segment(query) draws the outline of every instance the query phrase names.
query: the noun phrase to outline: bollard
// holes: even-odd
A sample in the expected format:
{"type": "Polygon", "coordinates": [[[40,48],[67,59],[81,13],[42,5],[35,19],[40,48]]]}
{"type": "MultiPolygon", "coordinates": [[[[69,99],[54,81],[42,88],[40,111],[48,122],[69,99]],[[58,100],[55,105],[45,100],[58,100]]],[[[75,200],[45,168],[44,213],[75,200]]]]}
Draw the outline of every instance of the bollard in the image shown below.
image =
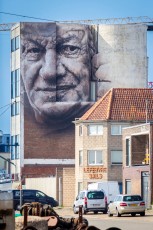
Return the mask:
{"type": "Polygon", "coordinates": [[[79,223],[82,223],[82,205],[80,205],[79,208],[79,223]]]}
{"type": "Polygon", "coordinates": [[[27,214],[28,210],[27,206],[24,206],[24,228],[27,227],[27,214]]]}

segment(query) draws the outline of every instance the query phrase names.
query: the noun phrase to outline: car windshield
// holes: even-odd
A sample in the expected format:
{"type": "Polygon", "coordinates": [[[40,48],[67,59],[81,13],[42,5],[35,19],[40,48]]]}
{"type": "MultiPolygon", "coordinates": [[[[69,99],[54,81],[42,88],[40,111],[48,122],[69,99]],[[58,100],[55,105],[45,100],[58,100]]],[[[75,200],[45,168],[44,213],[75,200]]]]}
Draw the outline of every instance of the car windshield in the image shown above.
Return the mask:
{"type": "Polygon", "coordinates": [[[104,199],[104,193],[102,191],[98,191],[94,192],[95,191],[91,192],[88,192],[88,196],[87,194],[88,199],[104,199]]]}
{"type": "Polygon", "coordinates": [[[123,197],[123,201],[128,201],[126,202],[130,201],[128,202],[133,201],[142,201],[142,200],[141,196],[135,195],[133,196],[125,196],[123,197]]]}

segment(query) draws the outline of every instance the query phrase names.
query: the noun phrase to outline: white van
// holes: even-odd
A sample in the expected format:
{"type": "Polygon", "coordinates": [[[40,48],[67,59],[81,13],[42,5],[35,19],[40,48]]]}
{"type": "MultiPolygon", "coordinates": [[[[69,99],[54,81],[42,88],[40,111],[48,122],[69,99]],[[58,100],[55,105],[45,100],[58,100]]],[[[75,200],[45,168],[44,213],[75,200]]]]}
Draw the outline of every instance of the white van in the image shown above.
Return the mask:
{"type": "Polygon", "coordinates": [[[107,197],[107,202],[110,203],[110,201],[113,201],[117,194],[118,196],[120,193],[119,185],[117,181],[103,181],[101,182],[97,182],[88,184],[88,189],[91,190],[102,190],[100,189],[104,190],[105,193],[107,197]]]}
{"type": "Polygon", "coordinates": [[[103,190],[82,190],[84,191],[80,191],[79,195],[77,196],[75,201],[74,202],[73,208],[74,214],[77,214],[79,211],[79,206],[83,206],[82,207],[83,214],[87,214],[86,213],[91,211],[95,213],[93,214],[97,214],[99,212],[103,212],[105,215],[107,212],[107,198],[103,190]]]}

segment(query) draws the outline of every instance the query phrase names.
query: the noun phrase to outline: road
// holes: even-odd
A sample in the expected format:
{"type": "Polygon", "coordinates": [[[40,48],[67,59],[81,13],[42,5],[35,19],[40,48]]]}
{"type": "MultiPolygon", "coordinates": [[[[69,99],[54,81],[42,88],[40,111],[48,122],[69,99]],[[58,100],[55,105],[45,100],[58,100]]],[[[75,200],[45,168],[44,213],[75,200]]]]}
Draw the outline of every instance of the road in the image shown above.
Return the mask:
{"type": "MultiPolygon", "coordinates": [[[[153,210],[149,210],[147,211],[146,212],[146,216],[142,217],[139,215],[135,215],[137,216],[133,217],[130,215],[126,215],[119,217],[116,216],[110,217],[109,218],[107,214],[98,213],[98,214],[89,213],[83,216],[83,217],[87,219],[90,227],[92,225],[102,230],[106,230],[108,228],[113,227],[117,227],[121,229],[122,230],[137,230],[135,229],[142,230],[152,230],[153,228],[153,210]]],[[[74,217],[78,217],[78,214],[73,214],[72,208],[64,208],[60,209],[58,208],[54,210],[61,216],[67,218],[74,217]]]]}

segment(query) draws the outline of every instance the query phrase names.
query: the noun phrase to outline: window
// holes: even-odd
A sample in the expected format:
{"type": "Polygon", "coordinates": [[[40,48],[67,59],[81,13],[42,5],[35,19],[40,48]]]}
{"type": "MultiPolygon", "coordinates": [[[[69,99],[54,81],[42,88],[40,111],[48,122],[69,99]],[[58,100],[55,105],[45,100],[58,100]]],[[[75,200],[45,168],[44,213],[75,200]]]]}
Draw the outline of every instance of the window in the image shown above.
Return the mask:
{"type": "Polygon", "coordinates": [[[90,87],[91,91],[90,92],[90,100],[92,101],[96,101],[96,82],[93,82],[92,80],[90,87]]]}
{"type": "Polygon", "coordinates": [[[122,182],[118,182],[120,194],[124,193],[123,192],[123,187],[122,182]]]}
{"type": "Polygon", "coordinates": [[[39,191],[36,191],[36,197],[37,197],[41,198],[47,196],[45,194],[39,191]]]}
{"type": "Polygon", "coordinates": [[[35,197],[36,193],[36,191],[32,190],[23,190],[23,194],[24,198],[26,198],[35,197]]]}
{"type": "Polygon", "coordinates": [[[12,39],[11,40],[11,52],[13,52],[18,49],[19,49],[20,44],[19,40],[19,36],[16,37],[12,39]]]}
{"type": "Polygon", "coordinates": [[[122,151],[117,150],[113,150],[112,152],[111,150],[111,164],[114,165],[121,165],[122,163],[122,151]]]}
{"type": "Polygon", "coordinates": [[[126,139],[126,166],[130,166],[131,164],[131,157],[130,144],[130,139],[126,139]]]}
{"type": "Polygon", "coordinates": [[[15,136],[11,136],[11,161],[12,160],[16,159],[15,158],[15,147],[13,146],[12,145],[14,145],[15,141],[15,136]]]}
{"type": "Polygon", "coordinates": [[[19,159],[19,144],[20,140],[19,139],[19,135],[14,135],[16,136],[11,136],[11,160],[18,159],[19,159]]]}
{"type": "Polygon", "coordinates": [[[88,125],[88,135],[103,135],[103,126],[101,125],[88,125]]]}
{"type": "Polygon", "coordinates": [[[122,128],[128,127],[125,125],[111,125],[111,135],[122,135],[122,128]]]}
{"type": "Polygon", "coordinates": [[[79,165],[80,167],[83,163],[83,151],[81,149],[79,152],[79,165]]]}
{"type": "Polygon", "coordinates": [[[131,194],[131,180],[125,180],[125,194],[131,194]]]}
{"type": "Polygon", "coordinates": [[[11,106],[11,116],[14,116],[19,114],[20,112],[20,102],[14,102],[11,106]]]}
{"type": "Polygon", "coordinates": [[[79,136],[82,136],[83,134],[83,129],[81,124],[79,127],[79,136]]]}
{"type": "Polygon", "coordinates": [[[89,191],[87,195],[88,199],[104,199],[104,195],[103,191],[89,191]]]}
{"type": "Polygon", "coordinates": [[[20,70],[18,69],[16,70],[11,72],[11,97],[12,99],[19,96],[20,92],[20,70]]]}
{"type": "Polygon", "coordinates": [[[88,165],[101,165],[103,162],[102,155],[102,151],[100,150],[89,150],[88,153],[88,165]]]}

